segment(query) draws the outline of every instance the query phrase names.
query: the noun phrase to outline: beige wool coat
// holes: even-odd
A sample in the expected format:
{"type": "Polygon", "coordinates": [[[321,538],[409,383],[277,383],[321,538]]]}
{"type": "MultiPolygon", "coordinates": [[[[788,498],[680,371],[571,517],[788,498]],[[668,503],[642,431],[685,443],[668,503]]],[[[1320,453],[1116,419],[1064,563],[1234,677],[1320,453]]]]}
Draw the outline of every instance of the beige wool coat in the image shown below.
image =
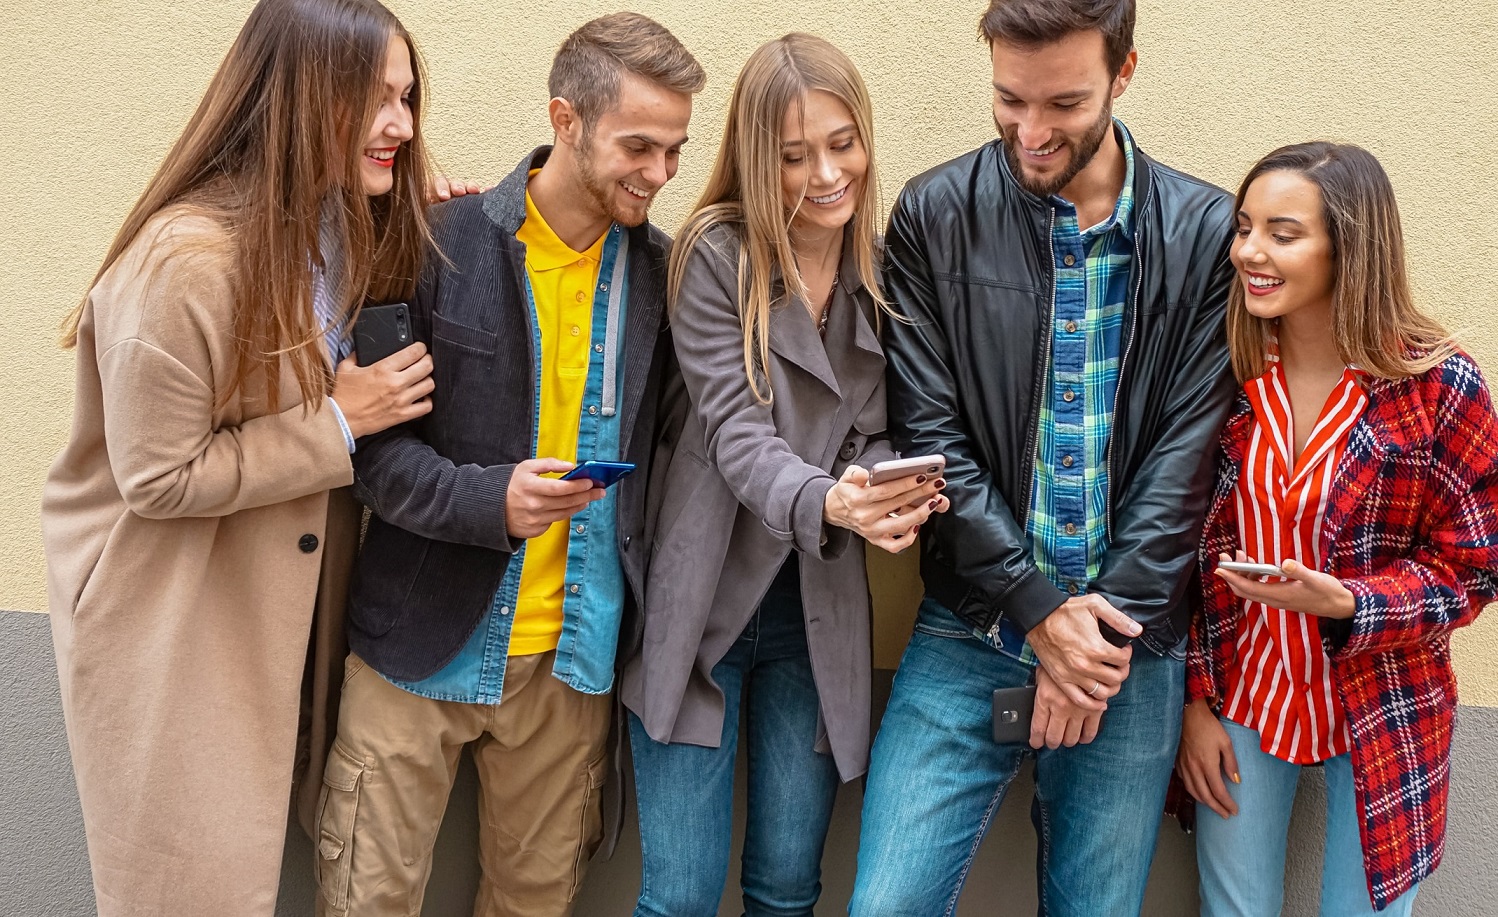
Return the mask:
{"type": "Polygon", "coordinates": [[[339,559],[328,558],[329,490],[351,484],[353,467],[332,408],[304,410],[289,366],[282,374],[281,410],[270,414],[263,398],[215,406],[232,370],[230,241],[221,226],[205,218],[170,209],[157,216],[90,293],[78,337],[75,417],[68,443],[48,473],[41,506],[50,606],[66,724],[82,806],[99,913],[106,916],[271,915],[274,910],[315,602],[324,570],[348,562],[350,500],[337,526],[339,559]]]}

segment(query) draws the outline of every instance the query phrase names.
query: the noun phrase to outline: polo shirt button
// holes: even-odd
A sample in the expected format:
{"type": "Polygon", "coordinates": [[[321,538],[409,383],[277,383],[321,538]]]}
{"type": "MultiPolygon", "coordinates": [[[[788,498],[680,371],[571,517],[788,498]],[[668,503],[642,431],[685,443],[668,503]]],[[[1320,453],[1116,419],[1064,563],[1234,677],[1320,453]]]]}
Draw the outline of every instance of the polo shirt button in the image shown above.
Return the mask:
{"type": "Polygon", "coordinates": [[[1073,390],[1068,389],[1068,390],[1064,392],[1062,397],[1064,401],[1069,403],[1074,401],[1076,396],[1073,390]]]}
{"type": "Polygon", "coordinates": [[[569,587],[570,593],[575,595],[580,592],[580,587],[578,584],[574,584],[569,587]]]}
{"type": "Polygon", "coordinates": [[[580,290],[575,293],[575,301],[579,303],[584,302],[585,294],[580,290]]]}
{"type": "Polygon", "coordinates": [[[577,265],[579,267],[586,267],[588,262],[586,258],[578,260],[577,265]]]}
{"type": "Polygon", "coordinates": [[[298,547],[303,553],[310,554],[317,550],[319,543],[319,539],[313,534],[308,533],[301,536],[298,542],[298,547]]]}
{"type": "Polygon", "coordinates": [[[1076,261],[1075,257],[1071,254],[1068,254],[1063,257],[1063,264],[1069,267],[1074,265],[1076,261]]]}
{"type": "Polygon", "coordinates": [[[576,325],[571,327],[571,336],[580,336],[580,327],[576,325]]]}
{"type": "Polygon", "coordinates": [[[1075,535],[1077,531],[1077,526],[1073,523],[1067,523],[1064,527],[1065,534],[1070,535],[1075,535]]]}
{"type": "Polygon", "coordinates": [[[1075,583],[1067,583],[1067,591],[1069,595],[1074,596],[1078,595],[1080,591],[1078,585],[1075,583]]]}
{"type": "Polygon", "coordinates": [[[1075,461],[1071,455],[1067,455],[1062,458],[1061,463],[1063,467],[1071,468],[1075,461]]]}
{"type": "Polygon", "coordinates": [[[1066,321],[1064,328],[1067,333],[1075,333],[1079,327],[1075,321],[1066,321]]]}
{"type": "Polygon", "coordinates": [[[500,606],[499,613],[503,616],[509,615],[511,610],[509,606],[500,606]]]}

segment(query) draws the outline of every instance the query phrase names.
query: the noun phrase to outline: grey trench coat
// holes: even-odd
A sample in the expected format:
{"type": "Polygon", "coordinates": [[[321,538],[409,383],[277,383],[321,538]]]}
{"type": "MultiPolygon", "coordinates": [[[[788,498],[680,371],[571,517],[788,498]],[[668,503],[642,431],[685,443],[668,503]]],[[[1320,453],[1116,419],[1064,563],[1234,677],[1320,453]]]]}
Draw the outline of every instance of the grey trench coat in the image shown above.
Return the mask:
{"type": "Polygon", "coordinates": [[[768,374],[774,403],[757,403],[746,378],[739,311],[738,236],[732,226],[709,229],[690,256],[670,327],[688,402],[678,438],[656,455],[650,494],[654,537],[642,615],[624,634],[621,698],[655,740],[718,747],[724,715],[723,693],[710,674],[746,626],[790,550],[801,551],[801,584],[809,650],[823,727],[817,750],[831,752],[844,782],[866,771],[869,750],[871,656],[870,603],[862,538],[822,522],[825,495],[848,464],[864,466],[894,457],[885,437],[884,357],[879,344],[875,303],[859,280],[848,237],[824,341],[800,299],[789,298],[770,312],[768,374]]]}

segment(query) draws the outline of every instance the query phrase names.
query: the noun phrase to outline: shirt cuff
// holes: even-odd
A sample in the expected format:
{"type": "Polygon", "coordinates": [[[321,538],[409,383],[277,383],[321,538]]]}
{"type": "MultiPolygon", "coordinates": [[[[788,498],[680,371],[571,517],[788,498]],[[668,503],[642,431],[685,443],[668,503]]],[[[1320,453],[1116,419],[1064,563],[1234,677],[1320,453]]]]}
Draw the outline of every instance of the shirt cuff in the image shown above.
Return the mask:
{"type": "Polygon", "coordinates": [[[350,428],[341,409],[330,396],[327,400],[333,411],[335,417],[343,434],[348,452],[352,455],[355,451],[355,441],[350,428]]]}

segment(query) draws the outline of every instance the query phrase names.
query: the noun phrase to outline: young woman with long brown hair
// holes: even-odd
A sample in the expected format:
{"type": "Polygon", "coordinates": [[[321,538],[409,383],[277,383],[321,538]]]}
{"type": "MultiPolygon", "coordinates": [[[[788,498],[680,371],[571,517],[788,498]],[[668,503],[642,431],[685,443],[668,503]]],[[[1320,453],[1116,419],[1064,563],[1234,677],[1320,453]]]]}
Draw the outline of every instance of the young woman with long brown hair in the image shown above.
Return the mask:
{"type": "Polygon", "coordinates": [[[346,574],[329,564],[330,490],[349,485],[354,439],[426,413],[430,363],[419,344],[362,370],[348,359],[348,329],[362,302],[409,296],[428,234],[422,210],[427,170],[419,130],[419,64],[410,37],[377,0],[264,0],[255,6],[183,133],[123,223],[87,296],[66,323],[66,343],[77,350],[76,405],[71,435],[45,484],[42,513],[51,609],[63,701],[100,915],[272,914],[275,905],[310,628],[321,579],[346,574]]]}
{"type": "Polygon", "coordinates": [[[671,329],[688,403],[681,434],[652,471],[651,516],[656,523],[641,626],[625,652],[621,691],[629,716],[642,835],[643,877],[637,915],[715,915],[729,867],[734,763],[741,716],[747,720],[750,804],[741,878],[747,914],[810,914],[820,892],[820,860],[837,785],[866,770],[869,740],[870,610],[863,541],[894,552],[909,546],[929,513],[946,509],[941,480],[914,476],[867,487],[870,466],[894,455],[885,436],[884,360],[877,333],[885,305],[877,284],[874,221],[878,210],[870,105],[865,86],[849,58],[818,37],[792,33],[754,51],[735,84],[725,134],[708,186],[673,248],[669,277],[671,329]]]}
{"type": "Polygon", "coordinates": [[[1226,428],[1201,553],[1202,605],[1189,635],[1187,701],[1176,771],[1194,800],[1203,915],[1275,915],[1280,913],[1288,824],[1301,767],[1323,765],[1329,797],[1320,914],[1410,914],[1417,885],[1434,870],[1443,849],[1455,690],[1448,639],[1498,593],[1498,421],[1480,370],[1412,300],[1397,206],[1389,179],[1373,155],[1351,144],[1307,143],[1276,149],[1252,168],[1236,196],[1237,228],[1230,254],[1240,280],[1230,294],[1228,326],[1232,364],[1244,391],[1226,428]],[[1266,563],[1267,577],[1226,569],[1228,561],[1266,563]]]}

